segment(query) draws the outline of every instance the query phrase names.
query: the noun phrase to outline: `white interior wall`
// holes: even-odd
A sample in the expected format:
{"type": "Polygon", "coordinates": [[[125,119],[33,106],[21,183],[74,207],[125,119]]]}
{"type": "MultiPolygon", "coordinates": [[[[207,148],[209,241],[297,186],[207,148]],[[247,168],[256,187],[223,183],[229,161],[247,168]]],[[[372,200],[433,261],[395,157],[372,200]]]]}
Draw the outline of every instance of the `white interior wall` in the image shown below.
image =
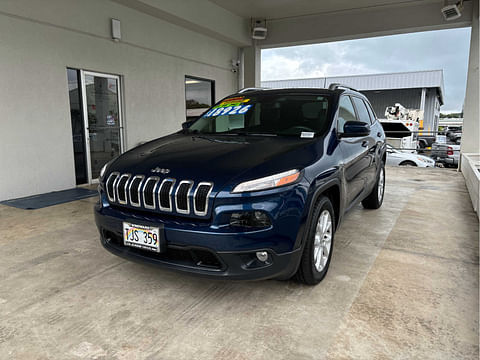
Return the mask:
{"type": "Polygon", "coordinates": [[[137,144],[178,130],[185,118],[184,75],[191,75],[215,80],[217,100],[237,89],[237,77],[230,70],[231,59],[236,58],[238,50],[236,46],[193,32],[108,1],[51,0],[38,2],[19,0],[0,3],[0,127],[0,200],[75,187],[75,179],[66,68],[79,68],[122,75],[123,80],[126,141],[127,150],[137,144]],[[122,24],[122,41],[118,43],[109,40],[111,17],[120,19],[122,24]]]}

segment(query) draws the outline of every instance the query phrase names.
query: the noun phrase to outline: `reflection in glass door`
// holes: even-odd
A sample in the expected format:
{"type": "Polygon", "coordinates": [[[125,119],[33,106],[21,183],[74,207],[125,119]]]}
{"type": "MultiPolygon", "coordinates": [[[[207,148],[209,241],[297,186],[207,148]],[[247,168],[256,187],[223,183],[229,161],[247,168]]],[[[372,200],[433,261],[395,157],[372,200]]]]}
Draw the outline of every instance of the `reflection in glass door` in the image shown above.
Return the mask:
{"type": "Polygon", "coordinates": [[[84,116],[87,145],[88,149],[87,154],[89,182],[91,183],[96,181],[104,164],[120,154],[123,148],[122,143],[122,124],[120,98],[120,79],[118,76],[82,71],[83,103],[84,116]]]}

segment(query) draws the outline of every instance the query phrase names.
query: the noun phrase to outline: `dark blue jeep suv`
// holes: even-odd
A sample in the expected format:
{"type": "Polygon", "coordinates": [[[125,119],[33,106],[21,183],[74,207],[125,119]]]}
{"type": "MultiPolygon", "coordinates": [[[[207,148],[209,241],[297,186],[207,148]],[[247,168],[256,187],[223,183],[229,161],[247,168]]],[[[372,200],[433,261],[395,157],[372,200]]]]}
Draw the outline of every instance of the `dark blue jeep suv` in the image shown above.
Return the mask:
{"type": "Polygon", "coordinates": [[[103,246],[112,253],[125,258],[187,272],[219,278],[246,279],[289,278],[293,276],[306,284],[316,284],[325,276],[332,256],[334,233],[346,211],[360,202],[368,209],[380,208],[383,199],[385,180],[385,136],[368,100],[356,90],[336,84],[327,89],[246,89],[222,100],[194,121],[183,124],[183,130],[136,147],[110,162],[102,169],[99,188],[100,200],[95,207],[95,217],[103,246]]]}

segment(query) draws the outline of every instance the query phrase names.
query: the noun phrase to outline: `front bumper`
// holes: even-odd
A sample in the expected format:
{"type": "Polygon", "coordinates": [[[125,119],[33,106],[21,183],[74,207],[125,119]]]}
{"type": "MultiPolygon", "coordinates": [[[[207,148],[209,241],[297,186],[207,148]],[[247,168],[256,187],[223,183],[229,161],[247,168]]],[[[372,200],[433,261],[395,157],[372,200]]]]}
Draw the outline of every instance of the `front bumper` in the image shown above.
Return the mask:
{"type": "Polygon", "coordinates": [[[177,219],[162,218],[140,213],[134,213],[109,206],[103,207],[98,203],[95,207],[95,220],[100,233],[101,243],[107,250],[116,255],[133,261],[151,264],[170,269],[198,275],[216,278],[226,278],[242,280],[254,280],[274,278],[287,279],[295,273],[301,258],[301,248],[294,249],[292,239],[280,236],[271,228],[243,233],[238,233],[214,231],[206,224],[198,223],[179,223],[177,219]],[[166,243],[166,251],[158,253],[133,248],[123,245],[122,225],[123,221],[149,226],[162,226],[166,243]],[[269,260],[261,263],[256,257],[256,251],[267,251],[269,260]]]}

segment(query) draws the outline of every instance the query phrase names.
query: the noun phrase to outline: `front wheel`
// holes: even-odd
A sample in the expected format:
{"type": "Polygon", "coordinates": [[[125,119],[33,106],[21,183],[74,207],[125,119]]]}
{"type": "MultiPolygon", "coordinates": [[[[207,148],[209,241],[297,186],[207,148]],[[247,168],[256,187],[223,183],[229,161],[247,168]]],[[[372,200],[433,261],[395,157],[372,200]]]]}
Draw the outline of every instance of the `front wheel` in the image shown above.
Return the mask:
{"type": "Polygon", "coordinates": [[[398,165],[400,166],[410,166],[415,167],[418,165],[415,162],[407,160],[408,161],[403,161],[403,162],[398,165]]]}
{"type": "Polygon", "coordinates": [[[300,265],[296,275],[296,279],[301,282],[310,285],[316,285],[324,278],[328,270],[330,262],[332,256],[335,227],[335,216],[332,204],[329,198],[325,196],[321,196],[317,201],[313,210],[312,218],[306,235],[304,249],[300,265]]]}
{"type": "Polygon", "coordinates": [[[380,208],[383,202],[385,186],[385,168],[383,162],[382,164],[375,185],[371,192],[362,202],[363,207],[367,209],[376,209],[380,208]]]}

